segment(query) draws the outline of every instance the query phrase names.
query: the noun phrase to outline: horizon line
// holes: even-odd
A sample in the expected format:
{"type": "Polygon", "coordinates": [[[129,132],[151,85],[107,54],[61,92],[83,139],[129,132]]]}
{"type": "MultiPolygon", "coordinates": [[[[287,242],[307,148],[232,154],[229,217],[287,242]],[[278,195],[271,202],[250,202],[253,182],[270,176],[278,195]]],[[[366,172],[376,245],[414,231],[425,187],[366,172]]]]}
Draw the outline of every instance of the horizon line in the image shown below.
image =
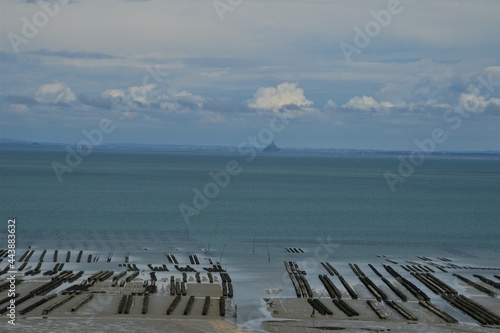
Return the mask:
{"type": "MultiPolygon", "coordinates": [[[[99,145],[93,146],[93,149],[100,150],[110,149],[110,146],[123,146],[113,148],[133,148],[130,146],[135,146],[157,148],[168,148],[187,149],[191,150],[196,149],[220,149],[231,150],[238,149],[238,146],[222,145],[213,144],[209,145],[197,144],[173,144],[151,143],[117,142],[113,143],[103,143],[99,145]]],[[[383,153],[412,152],[417,152],[420,150],[396,149],[370,148],[343,148],[325,147],[321,148],[305,147],[289,147],[277,147],[283,152],[291,152],[295,151],[308,152],[323,152],[328,151],[343,152],[347,151],[354,152],[376,152],[383,153]]],[[[71,144],[60,142],[46,142],[32,141],[4,138],[0,138],[0,147],[33,148],[34,145],[43,146],[40,148],[58,148],[66,146],[77,147],[78,144],[71,144]]],[[[500,150],[487,150],[438,150],[431,152],[420,151],[425,155],[447,154],[456,154],[465,153],[469,154],[476,153],[492,155],[500,155],[500,150]]],[[[280,153],[279,152],[263,152],[266,153],[280,153]]],[[[266,148],[264,145],[261,149],[266,148]]]]}

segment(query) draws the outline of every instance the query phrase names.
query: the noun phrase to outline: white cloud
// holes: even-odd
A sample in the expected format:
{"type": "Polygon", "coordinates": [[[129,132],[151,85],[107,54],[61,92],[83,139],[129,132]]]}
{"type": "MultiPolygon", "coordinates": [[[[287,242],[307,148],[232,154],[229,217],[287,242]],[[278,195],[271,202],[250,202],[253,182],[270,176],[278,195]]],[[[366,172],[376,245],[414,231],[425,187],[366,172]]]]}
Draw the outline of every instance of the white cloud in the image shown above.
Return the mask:
{"type": "Polygon", "coordinates": [[[36,101],[43,103],[72,103],[77,99],[71,88],[63,83],[57,82],[58,83],[46,84],[41,86],[36,93],[35,96],[36,101]]]}
{"type": "Polygon", "coordinates": [[[396,107],[403,107],[407,104],[393,104],[395,103],[385,101],[379,102],[372,97],[363,95],[362,97],[357,96],[352,98],[348,102],[343,105],[344,108],[369,112],[372,111],[378,111],[376,112],[386,111],[386,112],[396,107]]]}
{"type": "Polygon", "coordinates": [[[156,85],[154,84],[146,84],[148,85],[137,86],[133,86],[128,88],[128,92],[131,97],[133,101],[141,103],[145,105],[149,105],[151,101],[153,101],[157,99],[158,95],[158,91],[156,89],[155,91],[156,85]]]}
{"type": "Polygon", "coordinates": [[[9,104],[7,108],[7,109],[10,113],[22,116],[28,115],[30,112],[28,106],[24,104],[9,104]]]}
{"type": "Polygon", "coordinates": [[[471,85],[467,88],[467,92],[462,93],[459,98],[458,107],[469,112],[474,113],[481,113],[485,111],[489,106],[498,107],[500,106],[500,98],[489,98],[483,95],[481,95],[479,89],[471,85]]]}
{"type": "Polygon", "coordinates": [[[488,105],[488,101],[482,96],[477,95],[472,93],[462,93],[459,100],[459,107],[470,112],[475,113],[482,113],[484,110],[488,105]]]}
{"type": "Polygon", "coordinates": [[[114,99],[126,99],[130,101],[139,103],[145,106],[149,106],[153,102],[157,101],[159,94],[156,84],[148,84],[147,85],[137,86],[133,86],[129,87],[126,91],[121,89],[108,89],[102,93],[102,97],[114,99]]]}
{"type": "MultiPolygon", "coordinates": [[[[203,111],[203,107],[206,100],[202,96],[193,94],[185,90],[180,91],[176,91],[167,87],[154,84],[148,84],[140,86],[132,86],[125,89],[109,89],[103,92],[101,96],[113,100],[120,105],[124,105],[129,108],[136,110],[144,108],[148,108],[151,110],[161,110],[170,113],[189,113],[203,111]]],[[[211,115],[209,119],[216,119],[215,115],[211,115]]]]}
{"type": "MultiPolygon", "coordinates": [[[[346,109],[362,111],[369,113],[373,112],[380,113],[389,113],[395,109],[403,109],[409,111],[411,111],[423,105],[412,103],[401,102],[397,103],[385,101],[378,102],[374,97],[368,96],[363,95],[362,97],[357,96],[352,98],[346,103],[342,107],[346,109]]],[[[423,103],[427,106],[430,106],[426,103],[423,103]]]]}
{"type": "Polygon", "coordinates": [[[314,103],[306,98],[302,88],[297,87],[297,83],[284,82],[275,87],[264,87],[258,88],[251,100],[247,101],[247,104],[250,108],[265,112],[279,113],[286,117],[292,118],[296,117],[313,116],[321,116],[321,112],[313,107],[314,103]]]}
{"type": "Polygon", "coordinates": [[[325,103],[324,109],[328,111],[332,111],[336,109],[338,106],[333,100],[329,99],[326,104],[325,103]]]}
{"type": "Polygon", "coordinates": [[[123,90],[119,89],[108,89],[102,93],[102,97],[113,98],[111,99],[118,98],[122,98],[125,96],[125,92],[123,90]]]}
{"type": "Polygon", "coordinates": [[[226,119],[219,113],[211,111],[207,111],[205,110],[200,114],[202,115],[201,122],[211,124],[222,123],[226,122],[226,119]]]}
{"type": "Polygon", "coordinates": [[[380,105],[373,97],[365,96],[360,97],[356,96],[343,105],[343,107],[351,109],[355,109],[360,110],[367,111],[379,108],[381,106],[380,105]]]}
{"type": "Polygon", "coordinates": [[[196,95],[184,90],[179,92],[171,90],[164,94],[159,102],[159,108],[162,110],[173,113],[190,113],[196,111],[203,111],[203,107],[205,100],[202,96],[196,95]]]}
{"type": "Polygon", "coordinates": [[[189,102],[194,104],[201,108],[205,101],[205,99],[201,96],[192,94],[186,91],[180,91],[182,92],[175,93],[173,94],[173,98],[178,100],[179,101],[189,102]]]}
{"type": "Polygon", "coordinates": [[[278,85],[276,88],[272,87],[262,87],[258,89],[254,95],[254,98],[248,103],[249,107],[264,110],[278,110],[287,105],[294,105],[300,107],[308,107],[313,105],[313,102],[307,99],[304,95],[304,90],[297,87],[297,83],[292,83],[286,82],[278,85]]]}
{"type": "Polygon", "coordinates": [[[500,106],[500,98],[491,98],[489,101],[490,104],[496,106],[500,106]]]}

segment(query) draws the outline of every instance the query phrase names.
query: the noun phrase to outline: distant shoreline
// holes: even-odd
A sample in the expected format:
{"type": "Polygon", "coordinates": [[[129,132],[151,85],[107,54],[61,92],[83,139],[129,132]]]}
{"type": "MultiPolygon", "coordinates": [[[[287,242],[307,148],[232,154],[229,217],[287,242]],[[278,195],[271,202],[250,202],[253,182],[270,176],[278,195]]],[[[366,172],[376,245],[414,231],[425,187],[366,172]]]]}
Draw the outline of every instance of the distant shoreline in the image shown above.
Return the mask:
{"type": "MultiPolygon", "coordinates": [[[[225,146],[207,146],[185,145],[134,144],[104,144],[93,149],[94,151],[105,152],[122,152],[163,153],[174,152],[181,153],[205,153],[235,155],[240,155],[237,147],[225,146]]],[[[415,151],[407,150],[372,150],[325,148],[285,148],[279,147],[281,151],[275,152],[266,152],[260,151],[258,155],[274,155],[278,156],[303,155],[312,156],[316,155],[321,156],[352,156],[375,157],[407,155],[415,151]]],[[[449,157],[472,158],[485,158],[500,159],[500,151],[437,151],[424,154],[428,157],[449,158],[449,157]]],[[[64,150],[68,144],[56,143],[0,142],[0,149],[31,149],[54,150],[64,150]]],[[[71,147],[76,147],[76,145],[68,145],[71,147]]]]}

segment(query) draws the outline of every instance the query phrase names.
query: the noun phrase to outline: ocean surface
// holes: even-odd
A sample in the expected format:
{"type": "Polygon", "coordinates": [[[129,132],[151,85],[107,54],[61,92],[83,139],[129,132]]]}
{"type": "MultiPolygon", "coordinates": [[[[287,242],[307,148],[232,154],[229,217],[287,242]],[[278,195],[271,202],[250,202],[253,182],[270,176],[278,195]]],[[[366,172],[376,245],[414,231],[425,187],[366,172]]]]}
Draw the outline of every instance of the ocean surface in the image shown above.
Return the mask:
{"type": "Polygon", "coordinates": [[[379,263],[383,261],[378,255],[396,259],[401,257],[418,260],[416,256],[444,256],[463,263],[499,266],[500,230],[500,160],[492,158],[430,157],[391,192],[383,175],[387,170],[396,174],[399,163],[397,156],[274,153],[260,154],[250,162],[237,153],[189,152],[93,151],[59,181],[51,165],[55,161],[65,165],[66,151],[57,149],[28,149],[0,148],[0,204],[4,228],[0,228],[0,248],[5,248],[7,218],[17,218],[17,248],[84,250],[105,254],[111,252],[118,256],[130,253],[131,261],[165,263],[164,253],[198,253],[203,257],[220,261],[235,278],[235,302],[242,314],[237,320],[244,325],[267,315],[262,308],[262,298],[277,290],[280,296],[295,296],[292,286],[284,272],[283,260],[291,258],[285,247],[300,247],[306,252],[294,258],[312,274],[322,271],[320,261],[338,262],[379,263]],[[229,183],[186,223],[179,209],[180,204],[193,206],[194,189],[202,190],[213,180],[209,173],[226,169],[227,162],[238,161],[242,172],[231,177],[229,183]]]}

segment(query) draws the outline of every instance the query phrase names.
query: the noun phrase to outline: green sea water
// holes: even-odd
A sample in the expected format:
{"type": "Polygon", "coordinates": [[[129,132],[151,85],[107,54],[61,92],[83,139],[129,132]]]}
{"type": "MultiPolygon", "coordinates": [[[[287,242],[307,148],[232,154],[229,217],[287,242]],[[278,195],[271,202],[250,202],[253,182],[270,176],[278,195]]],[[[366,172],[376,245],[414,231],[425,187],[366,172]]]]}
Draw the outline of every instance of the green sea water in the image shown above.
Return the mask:
{"type": "Polygon", "coordinates": [[[79,230],[146,230],[181,235],[188,229],[179,209],[181,203],[193,206],[194,187],[202,190],[206,184],[213,181],[209,174],[224,169],[228,161],[237,160],[243,172],[232,177],[229,184],[191,219],[189,227],[190,236],[205,243],[210,232],[234,244],[253,242],[254,236],[259,242],[280,243],[309,243],[328,235],[337,242],[344,245],[434,247],[493,250],[499,247],[500,225],[500,161],[496,159],[450,158],[429,158],[403,183],[397,184],[395,192],[391,192],[383,175],[387,171],[396,172],[399,162],[396,157],[271,154],[260,154],[250,163],[237,154],[161,152],[123,152],[97,151],[82,159],[82,163],[71,172],[63,174],[63,182],[59,182],[51,166],[52,161],[64,163],[65,151],[44,149],[1,149],[0,179],[2,186],[0,201],[4,218],[17,216],[20,232],[42,229],[75,232],[79,230]]]}

